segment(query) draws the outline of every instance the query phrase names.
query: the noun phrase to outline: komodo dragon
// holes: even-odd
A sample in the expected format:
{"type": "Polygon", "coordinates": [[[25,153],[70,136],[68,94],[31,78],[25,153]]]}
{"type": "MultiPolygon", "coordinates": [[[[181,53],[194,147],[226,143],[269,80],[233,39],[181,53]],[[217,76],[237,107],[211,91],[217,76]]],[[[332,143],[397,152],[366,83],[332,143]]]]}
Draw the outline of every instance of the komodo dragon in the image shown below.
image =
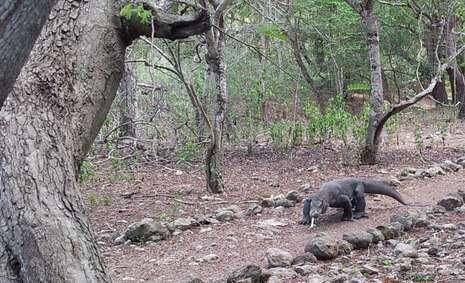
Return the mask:
{"type": "Polygon", "coordinates": [[[379,194],[389,196],[395,199],[402,204],[406,205],[400,194],[394,189],[388,185],[380,181],[371,180],[356,178],[344,178],[327,182],[322,184],[320,189],[315,195],[308,198],[304,201],[303,217],[299,224],[309,225],[314,226],[314,219],[320,215],[325,213],[328,207],[339,208],[343,208],[344,210],[342,221],[350,221],[353,219],[358,219],[369,216],[365,213],[366,202],[364,193],[375,194],[379,194]]]}

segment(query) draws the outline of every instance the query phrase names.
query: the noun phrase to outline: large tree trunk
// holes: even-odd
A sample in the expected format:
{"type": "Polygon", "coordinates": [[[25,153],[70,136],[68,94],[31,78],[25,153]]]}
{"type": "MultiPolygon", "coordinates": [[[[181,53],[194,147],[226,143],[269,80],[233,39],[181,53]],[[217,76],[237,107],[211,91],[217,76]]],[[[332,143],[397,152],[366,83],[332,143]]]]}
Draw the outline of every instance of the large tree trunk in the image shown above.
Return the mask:
{"type": "Polygon", "coordinates": [[[42,28],[56,0],[24,0],[20,1],[14,0],[3,0],[0,4],[0,109],[13,87],[15,81],[27,59],[35,41],[39,35],[42,28]]]}
{"type": "Polygon", "coordinates": [[[366,140],[361,156],[361,162],[365,164],[375,164],[380,141],[377,139],[375,134],[377,126],[382,118],[383,110],[383,83],[381,67],[379,40],[379,30],[376,16],[374,13],[372,1],[369,1],[365,7],[361,12],[362,19],[365,27],[366,37],[368,48],[370,68],[371,88],[371,109],[366,140]]]}
{"type": "MultiPolygon", "coordinates": [[[[126,41],[121,36],[118,1],[114,0],[76,1],[60,0],[53,12],[18,79],[0,114],[0,282],[105,282],[109,280],[98,253],[84,209],[76,181],[79,168],[102,124],[113,100],[123,71],[124,55],[129,33],[124,34],[126,41]]],[[[171,38],[183,37],[198,20],[165,23],[176,27],[160,33],[171,38]]],[[[198,16],[206,21],[199,24],[208,27],[208,18],[204,13],[198,16]]],[[[203,29],[195,29],[197,33],[203,29]]]]}
{"type": "Polygon", "coordinates": [[[0,241],[2,282],[105,282],[109,280],[98,254],[84,209],[76,181],[78,166],[85,156],[104,120],[115,94],[122,73],[125,45],[118,31],[118,19],[114,16],[118,11],[113,0],[76,2],[62,0],[52,13],[51,19],[45,27],[1,113],[0,122],[0,173],[1,187],[0,210],[0,241]]]}
{"type": "Polygon", "coordinates": [[[118,93],[121,98],[119,110],[120,114],[120,128],[119,137],[136,137],[136,127],[135,122],[137,118],[137,94],[136,81],[132,69],[130,65],[126,65],[124,74],[118,89],[118,93]]]}

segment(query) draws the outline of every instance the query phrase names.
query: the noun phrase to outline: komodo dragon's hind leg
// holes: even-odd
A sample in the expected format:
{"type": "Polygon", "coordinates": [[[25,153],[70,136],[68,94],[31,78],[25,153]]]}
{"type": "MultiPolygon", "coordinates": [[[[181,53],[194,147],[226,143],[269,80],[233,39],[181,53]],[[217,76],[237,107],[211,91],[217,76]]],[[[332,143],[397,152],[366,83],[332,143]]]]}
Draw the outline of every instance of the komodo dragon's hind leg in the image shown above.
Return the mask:
{"type": "Polygon", "coordinates": [[[339,195],[337,199],[337,204],[336,206],[344,209],[343,218],[342,216],[342,221],[353,221],[352,206],[350,198],[345,195],[339,195]]]}
{"type": "Polygon", "coordinates": [[[364,187],[362,183],[361,183],[359,184],[358,184],[355,190],[354,198],[353,203],[354,201],[355,210],[354,208],[353,218],[356,219],[364,218],[368,218],[368,214],[365,212],[366,204],[365,196],[364,191],[364,187]]]}

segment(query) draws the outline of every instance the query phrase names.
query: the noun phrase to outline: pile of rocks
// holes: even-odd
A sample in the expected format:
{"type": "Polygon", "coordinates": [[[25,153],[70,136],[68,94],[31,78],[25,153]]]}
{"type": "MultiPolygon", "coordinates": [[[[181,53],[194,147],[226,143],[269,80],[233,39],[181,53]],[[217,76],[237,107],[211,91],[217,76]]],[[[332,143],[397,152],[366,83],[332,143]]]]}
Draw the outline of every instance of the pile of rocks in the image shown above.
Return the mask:
{"type": "Polygon", "coordinates": [[[128,226],[125,231],[114,239],[114,244],[127,244],[133,242],[157,242],[165,239],[171,235],[178,235],[184,231],[196,228],[202,225],[207,225],[216,224],[222,222],[229,222],[242,217],[254,215],[261,213],[263,209],[259,204],[251,204],[248,209],[244,211],[237,205],[233,205],[218,209],[212,215],[192,217],[179,218],[171,222],[158,221],[152,218],[145,218],[128,226]]]}
{"type": "Polygon", "coordinates": [[[435,164],[426,169],[412,168],[406,168],[402,169],[400,173],[399,180],[404,180],[424,178],[431,178],[440,175],[444,175],[448,172],[456,172],[465,168],[465,156],[460,157],[453,161],[449,160],[445,160],[443,163],[435,164]]]}

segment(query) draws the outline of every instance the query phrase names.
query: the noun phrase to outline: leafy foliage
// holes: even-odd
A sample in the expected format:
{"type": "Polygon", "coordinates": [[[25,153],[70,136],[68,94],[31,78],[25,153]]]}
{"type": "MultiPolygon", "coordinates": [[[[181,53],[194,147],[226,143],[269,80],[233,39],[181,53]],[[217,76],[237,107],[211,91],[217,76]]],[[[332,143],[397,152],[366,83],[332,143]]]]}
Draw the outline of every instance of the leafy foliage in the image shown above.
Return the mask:
{"type": "Polygon", "coordinates": [[[136,19],[142,24],[146,24],[150,23],[152,16],[152,12],[149,10],[144,9],[143,5],[141,4],[126,4],[124,5],[123,5],[120,11],[120,17],[124,19],[126,21],[130,21],[136,19]]]}

